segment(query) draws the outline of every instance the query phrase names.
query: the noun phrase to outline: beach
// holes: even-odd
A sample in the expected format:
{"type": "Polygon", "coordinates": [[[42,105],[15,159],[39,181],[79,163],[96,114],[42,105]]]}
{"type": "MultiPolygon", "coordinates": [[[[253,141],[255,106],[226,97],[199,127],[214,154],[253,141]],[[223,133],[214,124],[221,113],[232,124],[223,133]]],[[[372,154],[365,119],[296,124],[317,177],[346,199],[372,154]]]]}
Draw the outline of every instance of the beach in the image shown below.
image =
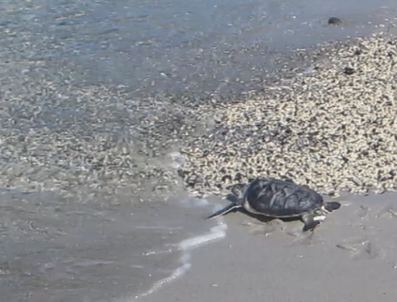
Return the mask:
{"type": "Polygon", "coordinates": [[[369,197],[347,196],[340,199],[343,205],[339,211],[329,217],[312,235],[301,236],[299,232],[301,227],[300,223],[277,224],[271,227],[259,223],[239,213],[230,215],[226,220],[229,226],[227,238],[218,243],[194,252],[191,271],[182,279],[141,301],[208,301],[212,300],[221,301],[320,301],[394,301],[397,292],[394,283],[396,276],[396,248],[394,242],[396,236],[394,230],[396,223],[395,208],[395,193],[369,197]]]}
{"type": "Polygon", "coordinates": [[[396,293],[393,283],[397,265],[394,229],[397,210],[394,204],[396,185],[394,131],[397,127],[393,117],[395,108],[395,9],[392,1],[371,2],[334,0],[318,7],[309,2],[238,1],[213,3],[209,1],[197,3],[173,0],[156,3],[148,1],[104,1],[95,2],[65,1],[61,3],[10,1],[1,4],[0,43],[0,288],[4,301],[54,302],[207,301],[267,300],[272,301],[392,301],[396,293]],[[209,221],[204,218],[229,202],[223,198],[229,184],[261,175],[284,178],[315,188],[328,200],[340,200],[342,208],[332,213],[313,233],[301,234],[302,223],[275,220],[265,224],[240,212],[209,221]],[[327,24],[330,17],[340,17],[341,24],[327,24]]]}

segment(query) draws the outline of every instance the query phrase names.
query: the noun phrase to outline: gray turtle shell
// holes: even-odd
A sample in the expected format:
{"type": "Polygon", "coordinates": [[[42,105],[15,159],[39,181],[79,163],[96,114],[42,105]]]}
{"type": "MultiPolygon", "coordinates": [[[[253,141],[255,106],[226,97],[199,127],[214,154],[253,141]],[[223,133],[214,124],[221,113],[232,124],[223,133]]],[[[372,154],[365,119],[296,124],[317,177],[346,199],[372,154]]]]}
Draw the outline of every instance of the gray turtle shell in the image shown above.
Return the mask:
{"type": "Polygon", "coordinates": [[[255,213],[273,217],[285,218],[290,217],[297,217],[315,210],[321,207],[324,203],[323,197],[320,194],[306,186],[296,184],[291,181],[287,181],[276,179],[256,179],[245,188],[241,201],[244,208],[250,212],[257,212],[255,213]]]}

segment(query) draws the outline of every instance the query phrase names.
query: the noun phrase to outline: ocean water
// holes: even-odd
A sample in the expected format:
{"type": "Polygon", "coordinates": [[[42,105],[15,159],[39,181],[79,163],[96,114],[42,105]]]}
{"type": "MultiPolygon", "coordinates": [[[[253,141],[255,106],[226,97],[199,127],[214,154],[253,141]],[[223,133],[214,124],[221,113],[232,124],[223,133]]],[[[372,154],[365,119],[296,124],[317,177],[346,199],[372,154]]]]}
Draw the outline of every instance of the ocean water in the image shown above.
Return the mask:
{"type": "Polygon", "coordinates": [[[226,236],[226,225],[221,221],[208,223],[202,222],[205,212],[214,208],[207,201],[187,198],[176,200],[171,205],[151,204],[151,208],[132,212],[132,207],[127,205],[111,206],[98,200],[94,203],[62,198],[51,192],[19,192],[15,190],[3,190],[0,195],[1,201],[1,223],[0,238],[2,245],[0,253],[0,287],[2,294],[2,301],[74,301],[134,301],[157,291],[168,284],[184,276],[190,269],[191,251],[198,247],[221,239],[226,236]]]}
{"type": "MultiPolygon", "coordinates": [[[[14,1],[3,1],[0,5],[0,56],[3,63],[11,66],[19,60],[44,61],[53,68],[45,71],[56,81],[68,80],[67,85],[82,84],[124,86],[134,97],[173,98],[186,97],[193,102],[208,97],[233,97],[252,89],[261,89],[262,78],[281,67],[274,63],[279,54],[325,41],[373,33],[387,28],[385,20],[394,18],[396,10],[394,1],[329,0],[233,1],[130,0],[96,1],[46,0],[14,1]],[[332,16],[340,17],[345,23],[341,26],[328,26],[327,19],[332,16]],[[66,69],[57,69],[64,65],[77,70],[71,80],[66,69]]],[[[56,302],[135,301],[156,291],[190,272],[192,250],[215,242],[227,236],[227,227],[223,220],[207,221],[203,218],[213,211],[221,201],[211,201],[175,196],[162,201],[150,197],[150,192],[143,198],[131,195],[124,198],[124,203],[109,203],[109,199],[96,198],[94,203],[88,194],[62,196],[50,188],[39,190],[11,187],[0,184],[0,290],[4,301],[56,302]]],[[[24,68],[15,67],[14,74],[28,74],[24,68]]],[[[1,167],[10,164],[1,153],[0,160],[1,167]]],[[[9,92],[0,87],[4,103],[9,92]]],[[[9,106],[16,106],[15,114],[20,114],[17,101],[9,106]]],[[[6,77],[0,79],[3,83],[14,80],[6,77]]]]}
{"type": "Polygon", "coordinates": [[[3,2],[4,27],[12,28],[22,26],[25,31],[11,43],[29,42],[38,45],[25,54],[31,57],[52,59],[65,58],[81,65],[85,73],[81,80],[95,83],[102,81],[125,85],[137,96],[157,96],[161,94],[181,95],[194,99],[222,96],[231,97],[248,90],[261,88],[261,79],[281,66],[274,63],[279,55],[289,50],[335,39],[344,39],[349,36],[365,35],[385,28],[375,28],[395,16],[396,8],[393,0],[370,1],[350,0],[331,0],[326,2],[315,0],[291,0],[275,1],[271,0],[197,1],[167,0],[146,1],[136,0],[118,0],[78,1],[74,0],[50,1],[3,2]],[[344,26],[327,26],[327,19],[333,15],[345,21],[344,26]]]}

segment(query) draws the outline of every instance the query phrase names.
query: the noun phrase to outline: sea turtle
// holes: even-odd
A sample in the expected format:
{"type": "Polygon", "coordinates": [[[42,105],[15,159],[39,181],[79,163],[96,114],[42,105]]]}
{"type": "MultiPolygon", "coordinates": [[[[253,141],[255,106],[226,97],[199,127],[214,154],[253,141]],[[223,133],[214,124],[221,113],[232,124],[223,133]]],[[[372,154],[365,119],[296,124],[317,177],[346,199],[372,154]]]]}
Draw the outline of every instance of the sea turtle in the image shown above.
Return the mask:
{"type": "Polygon", "coordinates": [[[304,224],[303,231],[313,230],[321,222],[325,220],[327,214],[340,208],[341,204],[338,202],[324,202],[323,198],[320,194],[306,186],[296,184],[292,181],[276,179],[258,178],[248,184],[239,184],[231,186],[231,191],[237,196],[237,200],[224,208],[210,215],[207,219],[209,219],[224,215],[234,210],[243,208],[250,213],[265,216],[271,218],[300,218],[304,224]]]}

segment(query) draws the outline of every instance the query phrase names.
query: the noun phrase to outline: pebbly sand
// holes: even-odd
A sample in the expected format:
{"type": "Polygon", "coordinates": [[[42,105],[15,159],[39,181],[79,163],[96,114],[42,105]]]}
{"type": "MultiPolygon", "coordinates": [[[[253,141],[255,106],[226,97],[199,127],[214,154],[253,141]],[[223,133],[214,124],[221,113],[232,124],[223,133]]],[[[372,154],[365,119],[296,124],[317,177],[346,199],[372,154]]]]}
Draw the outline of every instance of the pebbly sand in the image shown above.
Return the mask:
{"type": "MultiPolygon", "coordinates": [[[[182,169],[186,184],[194,194],[218,193],[234,182],[245,182],[259,176],[291,179],[298,183],[307,185],[324,194],[337,195],[342,191],[365,193],[396,190],[396,165],[397,155],[396,138],[397,122],[395,118],[397,93],[396,40],[380,34],[372,37],[353,40],[350,46],[323,48],[322,52],[327,54],[326,60],[313,61],[305,72],[266,88],[262,96],[228,106],[212,106],[215,113],[215,126],[205,134],[193,140],[183,151],[187,159],[187,163],[182,169]]],[[[203,111],[209,111],[208,106],[203,106],[203,111]]]]}

